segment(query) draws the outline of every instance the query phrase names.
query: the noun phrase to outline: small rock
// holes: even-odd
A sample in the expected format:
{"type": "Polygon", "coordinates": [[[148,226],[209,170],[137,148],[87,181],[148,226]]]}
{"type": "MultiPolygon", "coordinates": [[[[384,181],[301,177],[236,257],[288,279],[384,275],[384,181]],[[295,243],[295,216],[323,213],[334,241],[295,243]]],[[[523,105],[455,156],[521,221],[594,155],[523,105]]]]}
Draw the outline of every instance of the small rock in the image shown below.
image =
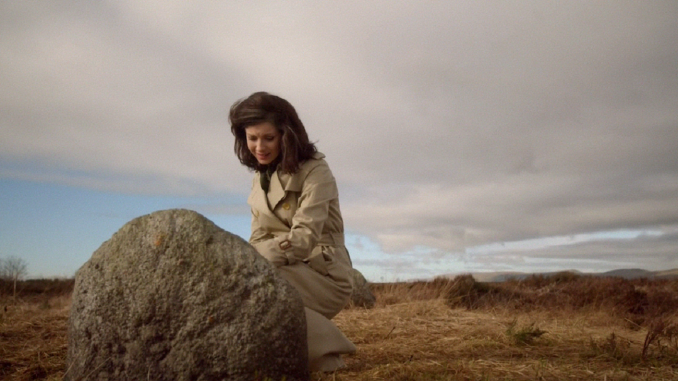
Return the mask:
{"type": "Polygon", "coordinates": [[[376,298],[372,292],[367,281],[363,275],[357,269],[353,268],[350,273],[352,280],[353,289],[350,300],[350,305],[359,307],[370,308],[374,307],[376,302],[376,298]]]}

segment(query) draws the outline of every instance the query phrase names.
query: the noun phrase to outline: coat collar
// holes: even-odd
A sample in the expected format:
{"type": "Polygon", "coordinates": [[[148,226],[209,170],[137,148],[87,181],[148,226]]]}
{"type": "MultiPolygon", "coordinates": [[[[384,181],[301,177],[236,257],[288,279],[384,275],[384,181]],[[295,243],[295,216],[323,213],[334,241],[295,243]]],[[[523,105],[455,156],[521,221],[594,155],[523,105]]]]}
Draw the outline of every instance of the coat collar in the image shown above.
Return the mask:
{"type": "MultiPolygon", "coordinates": [[[[273,213],[269,205],[266,195],[261,187],[259,179],[260,174],[258,172],[253,181],[253,187],[249,197],[248,198],[248,203],[251,207],[255,215],[260,218],[266,217],[268,220],[267,224],[280,225],[275,229],[280,230],[284,230],[290,228],[273,213]]],[[[270,188],[274,182],[272,175],[270,188]]],[[[276,177],[276,182],[280,181],[276,177]]]]}
{"type": "Polygon", "coordinates": [[[324,154],[318,152],[313,155],[312,160],[303,163],[299,171],[292,175],[278,171],[272,173],[267,197],[260,185],[260,178],[261,174],[257,172],[253,181],[253,188],[248,201],[251,207],[274,218],[278,219],[272,211],[285,197],[286,193],[291,191],[298,192],[302,190],[304,180],[309,169],[313,167],[312,162],[325,158],[324,154]]]}
{"type": "MultiPolygon", "coordinates": [[[[268,195],[268,202],[270,203],[271,209],[275,209],[277,205],[285,196],[286,190],[283,186],[281,179],[281,175],[276,170],[271,176],[268,195]]],[[[282,176],[286,176],[283,173],[282,176]]],[[[288,174],[287,177],[291,177],[288,174]]]]}

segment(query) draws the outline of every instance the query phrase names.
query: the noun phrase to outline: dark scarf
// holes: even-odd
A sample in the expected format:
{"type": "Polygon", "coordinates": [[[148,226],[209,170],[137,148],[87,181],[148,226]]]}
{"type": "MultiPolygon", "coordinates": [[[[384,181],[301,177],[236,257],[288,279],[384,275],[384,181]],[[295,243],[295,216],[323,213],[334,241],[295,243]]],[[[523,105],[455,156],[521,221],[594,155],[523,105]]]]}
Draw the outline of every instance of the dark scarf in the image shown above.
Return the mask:
{"type": "Polygon", "coordinates": [[[264,171],[260,172],[260,184],[265,193],[269,193],[268,192],[270,186],[270,182],[272,174],[274,173],[277,167],[277,165],[269,165],[264,171]]]}

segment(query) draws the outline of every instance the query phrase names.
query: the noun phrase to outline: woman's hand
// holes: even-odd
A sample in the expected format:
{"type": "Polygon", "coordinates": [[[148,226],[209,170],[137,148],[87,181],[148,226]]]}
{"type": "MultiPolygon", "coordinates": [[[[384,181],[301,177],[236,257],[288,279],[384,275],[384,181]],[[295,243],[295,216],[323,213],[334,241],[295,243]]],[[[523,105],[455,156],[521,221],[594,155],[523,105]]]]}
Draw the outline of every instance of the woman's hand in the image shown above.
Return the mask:
{"type": "Polygon", "coordinates": [[[274,239],[270,239],[258,242],[253,244],[254,248],[258,251],[258,253],[268,260],[272,264],[277,267],[283,266],[288,264],[288,260],[286,256],[279,251],[277,241],[274,239]]]}

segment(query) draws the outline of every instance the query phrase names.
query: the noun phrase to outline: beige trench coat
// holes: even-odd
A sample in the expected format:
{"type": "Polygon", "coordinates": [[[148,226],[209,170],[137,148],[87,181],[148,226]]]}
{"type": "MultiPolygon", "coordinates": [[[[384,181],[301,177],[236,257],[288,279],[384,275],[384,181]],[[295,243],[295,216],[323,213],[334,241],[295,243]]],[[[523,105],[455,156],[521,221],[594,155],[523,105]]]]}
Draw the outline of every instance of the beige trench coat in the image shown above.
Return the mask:
{"type": "Polygon", "coordinates": [[[351,287],[349,272],[352,263],[344,244],[344,228],[339,206],[337,184],[322,154],[317,152],[313,158],[305,162],[296,173],[291,175],[278,170],[272,174],[268,193],[266,195],[260,185],[260,173],[256,172],[253,182],[252,190],[248,199],[252,214],[252,231],[250,242],[260,254],[277,266],[280,272],[301,294],[306,306],[330,319],[342,309],[350,297],[351,287]]]}

